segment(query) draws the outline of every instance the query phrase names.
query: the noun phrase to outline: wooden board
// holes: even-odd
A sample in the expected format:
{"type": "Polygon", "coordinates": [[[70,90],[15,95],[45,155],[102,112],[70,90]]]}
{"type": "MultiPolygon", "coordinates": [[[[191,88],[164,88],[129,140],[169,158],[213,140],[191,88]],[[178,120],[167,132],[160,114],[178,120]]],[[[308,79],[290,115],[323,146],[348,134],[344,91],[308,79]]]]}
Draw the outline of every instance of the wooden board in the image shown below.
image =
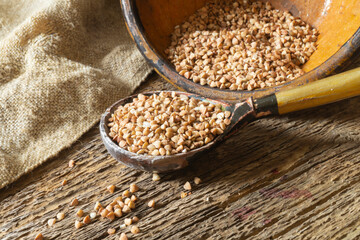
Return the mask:
{"type": "MultiPolygon", "coordinates": [[[[360,97],[284,116],[262,119],[247,126],[236,135],[208,154],[198,159],[188,168],[177,172],[162,174],[161,182],[153,182],[151,174],[130,169],[116,162],[107,152],[101,141],[98,131],[98,126],[95,126],[72,146],[5,189],[0,190],[0,239],[33,239],[37,232],[42,232],[46,239],[118,239],[120,231],[128,233],[129,239],[360,239],[360,125],[360,97]],[[139,226],[141,232],[135,236],[130,233],[128,228],[120,229],[124,216],[112,222],[99,219],[77,231],[74,226],[76,209],[82,208],[86,212],[91,211],[96,201],[107,203],[135,181],[140,187],[138,207],[129,216],[137,215],[140,219],[139,226]],[[193,183],[194,177],[200,177],[203,182],[193,188],[191,196],[181,199],[180,194],[186,181],[193,183]],[[60,211],[65,212],[66,218],[51,227],[47,227],[47,220],[55,216],[60,211]],[[117,185],[117,191],[110,195],[105,189],[110,184],[117,185]],[[156,207],[153,211],[146,206],[150,199],[156,199],[156,207]],[[76,196],[79,200],[79,206],[70,208],[69,203],[76,196]],[[110,226],[117,229],[116,235],[108,236],[107,230],[110,226]],[[76,168],[69,169],[67,162],[72,159],[76,161],[76,168]],[[68,185],[60,186],[63,179],[68,181],[68,185]]],[[[138,91],[172,89],[172,87],[154,74],[138,91]]]]}

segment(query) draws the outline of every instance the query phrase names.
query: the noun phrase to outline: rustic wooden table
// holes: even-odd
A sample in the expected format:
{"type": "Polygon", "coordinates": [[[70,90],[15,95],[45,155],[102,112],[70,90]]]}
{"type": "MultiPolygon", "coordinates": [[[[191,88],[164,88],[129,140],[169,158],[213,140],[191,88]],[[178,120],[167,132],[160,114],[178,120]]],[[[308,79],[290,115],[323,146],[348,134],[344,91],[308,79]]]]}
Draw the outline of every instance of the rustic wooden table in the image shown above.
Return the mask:
{"type": "MultiPolygon", "coordinates": [[[[242,129],[240,133],[213,150],[184,170],[161,175],[161,182],[152,182],[152,174],[131,169],[120,164],[108,154],[100,139],[98,126],[95,126],[72,146],[5,189],[0,190],[0,239],[34,239],[37,232],[42,232],[46,239],[118,239],[120,231],[128,233],[129,239],[360,239],[360,124],[360,97],[279,117],[273,117],[257,121],[242,129]],[[82,208],[86,212],[92,210],[96,200],[106,204],[135,181],[140,187],[138,206],[132,214],[140,217],[139,227],[141,231],[138,235],[131,235],[128,228],[120,229],[124,217],[112,222],[100,219],[78,230],[74,228],[75,213],[78,208],[82,208]],[[194,177],[200,177],[203,182],[199,185],[193,185],[192,195],[181,199],[180,194],[186,181],[193,182],[194,177]],[[51,227],[47,227],[47,220],[56,216],[59,211],[65,212],[66,218],[51,227]],[[105,189],[111,183],[117,185],[117,191],[110,195],[105,189]],[[152,210],[146,206],[149,199],[156,199],[156,208],[152,210]],[[79,206],[70,208],[69,203],[76,196],[79,200],[79,206]],[[118,229],[115,235],[108,236],[107,231],[111,227],[118,229]],[[70,169],[67,164],[71,159],[76,161],[76,167],[70,169]],[[63,179],[68,181],[68,185],[60,186],[63,179]]],[[[147,90],[174,89],[154,74],[137,92],[147,90]]]]}

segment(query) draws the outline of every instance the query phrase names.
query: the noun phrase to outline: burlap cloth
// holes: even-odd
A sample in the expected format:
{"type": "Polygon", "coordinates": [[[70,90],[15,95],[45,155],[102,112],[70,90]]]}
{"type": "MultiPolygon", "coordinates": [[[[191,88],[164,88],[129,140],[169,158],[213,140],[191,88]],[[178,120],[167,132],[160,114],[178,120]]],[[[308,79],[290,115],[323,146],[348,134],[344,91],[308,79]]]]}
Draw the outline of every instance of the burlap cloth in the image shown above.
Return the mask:
{"type": "Polygon", "coordinates": [[[98,121],[102,112],[113,102],[131,93],[151,70],[142,57],[129,36],[122,18],[119,0],[0,0],[0,188],[12,182],[70,145],[98,121]]]}

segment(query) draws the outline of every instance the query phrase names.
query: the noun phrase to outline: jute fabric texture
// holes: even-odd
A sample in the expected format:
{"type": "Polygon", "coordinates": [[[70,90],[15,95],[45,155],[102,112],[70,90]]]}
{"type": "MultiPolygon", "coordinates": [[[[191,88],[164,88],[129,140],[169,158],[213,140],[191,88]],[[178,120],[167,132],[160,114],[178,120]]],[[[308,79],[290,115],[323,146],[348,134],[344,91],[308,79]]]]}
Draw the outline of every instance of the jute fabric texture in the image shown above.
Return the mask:
{"type": "Polygon", "coordinates": [[[151,71],[128,34],[121,13],[119,0],[0,0],[0,188],[14,181],[73,143],[99,120],[101,113],[110,105],[117,100],[130,94],[151,71]]]}

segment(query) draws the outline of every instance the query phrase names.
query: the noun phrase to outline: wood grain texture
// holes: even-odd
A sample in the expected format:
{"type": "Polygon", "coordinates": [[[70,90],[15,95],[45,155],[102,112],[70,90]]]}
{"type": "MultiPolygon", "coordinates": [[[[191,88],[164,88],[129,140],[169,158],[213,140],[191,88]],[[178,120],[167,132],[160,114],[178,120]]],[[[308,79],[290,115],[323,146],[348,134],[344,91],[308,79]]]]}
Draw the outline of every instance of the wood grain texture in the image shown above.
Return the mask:
{"type": "MultiPolygon", "coordinates": [[[[130,239],[360,239],[360,233],[360,126],[360,96],[333,104],[283,116],[258,120],[242,129],[239,134],[231,138],[205,156],[201,157],[188,168],[177,172],[162,174],[161,182],[153,182],[149,173],[132,170],[116,162],[107,152],[101,141],[98,130],[96,125],[72,146],[5,189],[0,190],[0,239],[34,239],[37,232],[42,232],[46,239],[117,239],[120,232],[127,232],[130,239]],[[127,216],[137,215],[140,219],[139,226],[141,232],[133,237],[128,228],[120,229],[124,216],[112,222],[100,219],[76,231],[74,225],[76,209],[82,208],[87,214],[98,200],[105,204],[128,187],[133,182],[137,183],[141,189],[138,194],[140,198],[137,209],[127,216]],[[184,199],[179,198],[183,184],[189,180],[193,186],[192,194],[184,199]],[[55,216],[60,211],[65,212],[66,217],[51,228],[47,226],[47,220],[55,216]],[[104,189],[111,184],[115,184],[118,188],[114,194],[110,194],[104,189]],[[153,211],[146,206],[150,199],[156,199],[156,207],[153,211]],[[79,198],[79,206],[70,208],[69,202],[75,197],[79,198]],[[107,230],[110,226],[117,229],[117,234],[108,237],[107,230]],[[69,169],[67,162],[72,159],[76,161],[76,168],[69,169]],[[199,185],[193,185],[193,177],[200,177],[203,182],[199,185]],[[68,181],[68,185],[60,186],[63,179],[68,181]]],[[[164,82],[153,74],[137,91],[172,89],[170,85],[164,82]]]]}

